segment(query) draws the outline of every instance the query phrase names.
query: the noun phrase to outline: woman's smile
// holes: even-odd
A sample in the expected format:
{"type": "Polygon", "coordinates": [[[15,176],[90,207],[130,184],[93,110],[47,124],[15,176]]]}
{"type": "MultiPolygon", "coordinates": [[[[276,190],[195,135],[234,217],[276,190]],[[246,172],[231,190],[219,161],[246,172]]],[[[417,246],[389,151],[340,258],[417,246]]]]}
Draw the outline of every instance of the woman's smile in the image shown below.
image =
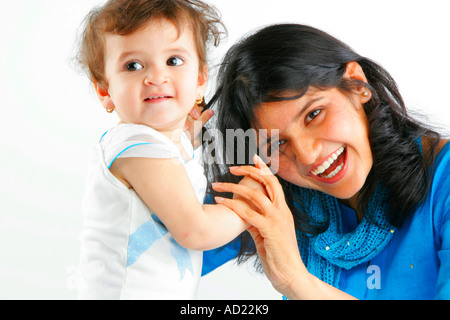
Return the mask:
{"type": "Polygon", "coordinates": [[[348,167],[348,159],[345,145],[334,152],[324,161],[319,164],[321,165],[316,165],[314,170],[311,170],[309,176],[320,181],[327,183],[335,183],[342,179],[345,175],[347,171],[348,167]]]}
{"type": "Polygon", "coordinates": [[[278,175],[285,180],[296,185],[314,189],[327,193],[340,199],[347,199],[353,197],[361,190],[372,167],[373,161],[368,135],[368,125],[364,110],[361,103],[358,99],[358,95],[346,95],[337,89],[319,90],[312,88],[300,99],[262,104],[256,111],[256,115],[261,128],[271,130],[275,129],[279,130],[279,135],[272,144],[278,146],[278,158],[273,157],[278,166],[278,175]]]}

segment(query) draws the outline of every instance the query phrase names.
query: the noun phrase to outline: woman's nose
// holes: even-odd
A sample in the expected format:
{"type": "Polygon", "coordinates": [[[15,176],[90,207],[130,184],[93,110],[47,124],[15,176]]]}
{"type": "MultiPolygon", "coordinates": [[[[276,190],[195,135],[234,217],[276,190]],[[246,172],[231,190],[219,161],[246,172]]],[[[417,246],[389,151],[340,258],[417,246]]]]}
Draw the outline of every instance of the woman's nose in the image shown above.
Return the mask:
{"type": "Polygon", "coordinates": [[[293,159],[296,163],[298,167],[308,168],[313,165],[318,158],[320,154],[321,149],[321,145],[319,140],[311,138],[298,137],[293,143],[293,159]]]}

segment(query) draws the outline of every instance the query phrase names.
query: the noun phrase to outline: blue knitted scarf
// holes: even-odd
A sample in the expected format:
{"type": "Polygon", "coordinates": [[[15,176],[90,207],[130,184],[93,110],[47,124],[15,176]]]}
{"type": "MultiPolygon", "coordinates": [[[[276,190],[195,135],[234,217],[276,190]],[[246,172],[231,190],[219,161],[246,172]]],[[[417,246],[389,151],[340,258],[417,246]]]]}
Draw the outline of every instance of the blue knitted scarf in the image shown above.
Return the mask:
{"type": "Polygon", "coordinates": [[[311,219],[310,223],[314,226],[323,225],[328,219],[329,223],[325,232],[315,235],[298,236],[299,246],[302,259],[310,273],[322,280],[338,288],[341,270],[343,268],[347,270],[370,260],[383,250],[394,234],[394,227],[387,222],[386,215],[388,209],[387,198],[387,192],[380,186],[373,195],[362,220],[353,232],[343,234],[340,208],[337,199],[329,195],[317,191],[300,188],[299,195],[302,202],[302,207],[311,219]]]}

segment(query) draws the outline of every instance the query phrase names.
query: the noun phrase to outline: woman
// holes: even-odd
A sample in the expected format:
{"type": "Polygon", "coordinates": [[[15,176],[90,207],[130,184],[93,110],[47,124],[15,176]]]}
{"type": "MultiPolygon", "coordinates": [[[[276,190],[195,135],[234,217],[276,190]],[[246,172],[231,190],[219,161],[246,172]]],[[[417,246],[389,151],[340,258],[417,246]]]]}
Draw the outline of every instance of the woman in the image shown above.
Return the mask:
{"type": "Polygon", "coordinates": [[[355,298],[366,299],[415,299],[450,298],[450,201],[450,181],[447,167],[450,163],[450,148],[439,134],[410,117],[394,81],[384,69],[372,61],[359,55],[346,45],[322,31],[303,25],[286,24],[267,27],[244,39],[228,51],[221,68],[218,91],[210,104],[216,105],[217,126],[222,133],[227,129],[266,129],[267,137],[258,140],[259,152],[267,155],[266,162],[276,169],[277,177],[267,173],[268,167],[255,156],[255,166],[229,167],[229,171],[214,164],[208,169],[213,181],[228,181],[212,185],[216,192],[230,192],[251,202],[256,210],[244,210],[239,200],[216,197],[216,201],[231,208],[252,226],[238,241],[221,250],[204,254],[204,274],[237,255],[241,260],[258,253],[266,274],[276,289],[289,299],[355,298]],[[241,176],[247,176],[246,183],[235,184],[241,176]]]}

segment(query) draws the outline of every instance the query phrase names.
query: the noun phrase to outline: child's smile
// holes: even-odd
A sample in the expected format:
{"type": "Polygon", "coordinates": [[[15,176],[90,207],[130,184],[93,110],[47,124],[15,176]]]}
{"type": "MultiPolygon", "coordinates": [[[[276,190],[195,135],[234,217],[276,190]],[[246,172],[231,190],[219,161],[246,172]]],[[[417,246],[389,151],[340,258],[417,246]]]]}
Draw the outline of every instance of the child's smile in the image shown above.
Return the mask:
{"type": "Polygon", "coordinates": [[[172,96],[164,95],[154,95],[156,96],[151,96],[143,100],[146,102],[149,103],[161,103],[166,101],[172,98],[172,96]]]}

